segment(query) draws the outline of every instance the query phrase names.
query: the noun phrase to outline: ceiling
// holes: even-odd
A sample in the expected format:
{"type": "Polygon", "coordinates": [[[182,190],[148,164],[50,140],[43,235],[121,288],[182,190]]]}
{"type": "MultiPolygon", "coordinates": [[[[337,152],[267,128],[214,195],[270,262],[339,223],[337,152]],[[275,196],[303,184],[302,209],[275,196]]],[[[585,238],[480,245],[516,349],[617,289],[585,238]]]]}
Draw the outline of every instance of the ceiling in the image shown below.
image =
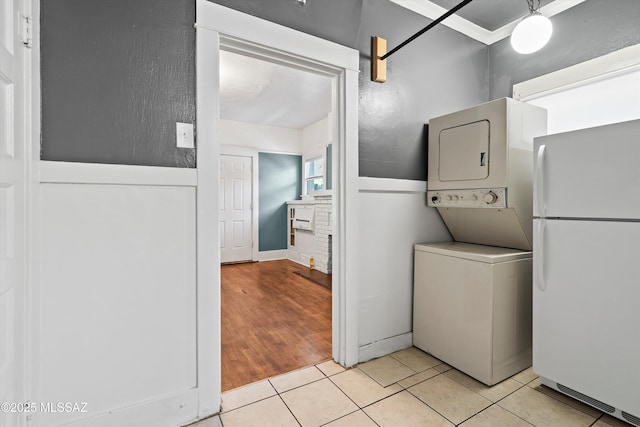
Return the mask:
{"type": "MultiPolygon", "coordinates": [[[[301,129],[326,117],[332,108],[332,83],[330,78],[305,71],[226,51],[221,51],[221,92],[220,103],[222,119],[296,129],[301,129]]],[[[509,36],[519,20],[528,14],[527,0],[474,0],[441,23],[485,44],[490,45],[509,36]]],[[[431,19],[436,19],[458,4],[462,0],[389,0],[399,5],[431,19]]],[[[550,17],[581,3],[586,0],[541,0],[541,13],[550,17]]],[[[422,28],[415,28],[416,33],[422,28]]],[[[323,0],[306,0],[310,2],[323,0]]]]}
{"type": "MultiPolygon", "coordinates": [[[[530,12],[526,0],[475,0],[462,8],[455,14],[445,19],[441,24],[449,27],[483,43],[489,45],[508,37],[519,21],[530,12]]],[[[459,0],[389,0],[399,5],[433,20],[438,18],[462,1],[459,0]]],[[[547,17],[551,17],[581,3],[586,0],[540,0],[540,12],[547,17]]],[[[416,32],[421,29],[417,28],[416,32]]]]}
{"type": "MultiPolygon", "coordinates": [[[[518,20],[527,15],[529,11],[526,0],[475,0],[470,3],[458,11],[457,15],[489,31],[494,31],[515,20],[518,20]]],[[[451,9],[455,6],[460,3],[460,0],[431,0],[431,2],[447,10],[451,9]]],[[[540,4],[542,8],[555,0],[541,0],[540,4]]]]}
{"type": "Polygon", "coordinates": [[[328,116],[332,106],[332,80],[328,77],[305,71],[226,51],[221,51],[220,64],[220,98],[221,118],[231,120],[296,129],[301,129],[328,116]]]}

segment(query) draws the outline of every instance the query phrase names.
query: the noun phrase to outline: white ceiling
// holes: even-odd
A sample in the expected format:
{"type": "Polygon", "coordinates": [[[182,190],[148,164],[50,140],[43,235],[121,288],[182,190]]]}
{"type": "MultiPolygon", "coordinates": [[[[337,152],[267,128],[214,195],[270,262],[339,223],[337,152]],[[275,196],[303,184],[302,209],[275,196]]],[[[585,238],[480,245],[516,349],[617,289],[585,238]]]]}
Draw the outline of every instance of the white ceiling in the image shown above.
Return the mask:
{"type": "MultiPolygon", "coordinates": [[[[526,0],[474,0],[458,11],[456,15],[490,31],[494,31],[512,22],[520,19],[528,14],[529,10],[526,0]]],[[[460,3],[460,0],[431,0],[432,3],[448,10],[460,3]]],[[[542,8],[553,2],[555,0],[539,0],[542,8]]]]}
{"type": "MultiPolygon", "coordinates": [[[[221,95],[220,100],[221,118],[257,124],[297,129],[301,129],[326,117],[332,108],[331,78],[227,51],[221,51],[221,95]]],[[[528,14],[527,0],[474,0],[455,14],[444,20],[442,24],[488,45],[508,37],[519,20],[528,14]]],[[[462,0],[389,0],[399,5],[431,19],[436,19],[462,0]]],[[[549,17],[575,6],[586,0],[541,0],[541,13],[549,17]]],[[[415,32],[421,29],[416,27],[415,32]]]]}
{"type": "MultiPolygon", "coordinates": [[[[527,0],[475,0],[465,6],[456,13],[444,20],[441,24],[449,27],[485,44],[490,45],[509,36],[519,20],[528,14],[527,0]]],[[[389,0],[399,5],[431,19],[437,19],[462,0],[389,0]]],[[[586,0],[541,0],[541,6],[540,12],[547,17],[551,17],[581,3],[586,0]]],[[[421,28],[416,28],[416,33],[421,28]]]]}
{"type": "Polygon", "coordinates": [[[331,78],[227,51],[221,51],[220,102],[222,119],[289,128],[301,129],[328,116],[332,106],[331,78]]]}

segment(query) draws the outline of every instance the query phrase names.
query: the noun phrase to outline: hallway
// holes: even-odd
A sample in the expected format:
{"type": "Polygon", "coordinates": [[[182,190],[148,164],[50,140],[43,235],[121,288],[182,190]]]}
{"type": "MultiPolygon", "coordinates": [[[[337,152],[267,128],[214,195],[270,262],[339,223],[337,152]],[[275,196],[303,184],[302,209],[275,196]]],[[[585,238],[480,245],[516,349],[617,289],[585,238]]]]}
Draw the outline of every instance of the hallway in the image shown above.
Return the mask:
{"type": "Polygon", "coordinates": [[[288,260],[226,265],[221,266],[222,366],[222,390],[227,391],[244,385],[322,362],[331,359],[331,311],[332,303],[330,290],[298,275],[296,271],[309,269],[299,264],[288,260]]]}

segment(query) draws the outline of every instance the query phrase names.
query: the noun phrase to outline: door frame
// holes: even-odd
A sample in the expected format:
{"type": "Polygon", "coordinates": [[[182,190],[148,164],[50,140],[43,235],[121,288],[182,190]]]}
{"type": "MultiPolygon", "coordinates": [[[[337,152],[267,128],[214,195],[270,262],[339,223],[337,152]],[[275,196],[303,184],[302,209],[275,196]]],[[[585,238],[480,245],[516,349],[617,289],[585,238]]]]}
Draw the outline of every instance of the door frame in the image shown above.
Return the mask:
{"type": "Polygon", "coordinates": [[[198,238],[198,377],[201,407],[199,413],[203,416],[216,412],[220,408],[203,407],[204,402],[220,402],[221,384],[219,229],[217,221],[220,142],[218,132],[220,115],[219,94],[219,51],[226,49],[333,77],[337,108],[334,114],[337,132],[333,154],[334,175],[333,186],[333,216],[334,228],[333,251],[332,351],[334,360],[346,367],[356,364],[358,360],[358,261],[355,244],[358,240],[357,214],[358,174],[358,91],[359,51],[349,48],[203,0],[196,0],[196,92],[198,203],[197,220],[198,238]]]}
{"type": "MultiPolygon", "coordinates": [[[[2,395],[16,403],[27,402],[31,393],[31,368],[32,354],[31,315],[32,307],[30,303],[31,293],[33,254],[31,245],[34,223],[32,215],[35,197],[33,191],[34,164],[39,154],[39,140],[35,135],[33,123],[38,121],[34,92],[39,86],[39,25],[32,20],[39,15],[39,3],[35,0],[8,0],[5,6],[6,17],[9,24],[8,41],[9,50],[1,49],[0,59],[6,62],[8,74],[4,76],[9,80],[14,89],[8,96],[11,112],[7,114],[10,133],[5,153],[11,158],[8,175],[19,177],[10,189],[6,222],[0,226],[8,225],[13,228],[6,237],[10,246],[6,248],[13,252],[13,256],[7,253],[6,257],[15,259],[15,263],[8,275],[16,280],[5,290],[8,304],[0,313],[3,323],[0,327],[0,331],[4,336],[8,350],[5,358],[13,362],[13,376],[2,395]],[[27,26],[26,19],[30,22],[27,26]]],[[[14,418],[18,426],[26,425],[27,420],[26,414],[8,413],[4,416],[14,418]]]]}

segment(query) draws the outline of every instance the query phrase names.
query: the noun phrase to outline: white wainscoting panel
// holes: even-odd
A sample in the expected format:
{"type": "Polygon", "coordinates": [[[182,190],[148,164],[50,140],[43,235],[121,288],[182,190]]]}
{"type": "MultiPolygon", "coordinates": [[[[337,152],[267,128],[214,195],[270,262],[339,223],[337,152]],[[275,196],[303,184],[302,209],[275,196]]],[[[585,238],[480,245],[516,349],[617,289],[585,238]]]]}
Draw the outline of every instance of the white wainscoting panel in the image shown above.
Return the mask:
{"type": "MultiPolygon", "coordinates": [[[[196,385],[196,188],[188,186],[46,183],[40,185],[41,223],[40,284],[38,342],[39,402],[86,402],[88,413],[39,414],[41,426],[57,425],[90,418],[86,425],[109,425],[110,413],[145,403],[167,401],[176,406],[163,411],[165,420],[153,422],[148,419],[150,411],[142,411],[141,425],[176,425],[178,420],[196,419],[198,407],[192,395],[196,385]]],[[[135,416],[127,416],[127,425],[139,425],[130,422],[135,416]]]]}
{"type": "Polygon", "coordinates": [[[406,340],[396,340],[398,336],[406,337],[412,330],[413,288],[413,253],[415,244],[451,240],[449,233],[436,210],[427,206],[425,182],[416,181],[367,178],[360,178],[359,205],[360,219],[359,246],[359,356],[365,359],[384,355],[386,349],[397,350],[397,344],[406,345],[406,340]]]}

